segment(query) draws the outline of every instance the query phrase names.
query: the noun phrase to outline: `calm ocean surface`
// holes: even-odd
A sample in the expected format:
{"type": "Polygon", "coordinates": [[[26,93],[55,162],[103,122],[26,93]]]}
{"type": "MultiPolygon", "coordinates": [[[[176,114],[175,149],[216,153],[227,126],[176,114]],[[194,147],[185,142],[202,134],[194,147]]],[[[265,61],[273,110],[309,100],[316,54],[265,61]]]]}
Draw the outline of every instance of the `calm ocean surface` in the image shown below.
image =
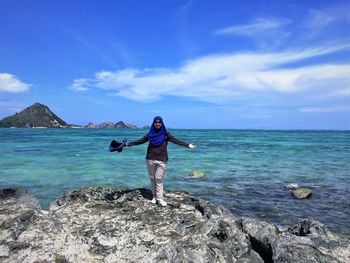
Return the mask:
{"type": "MultiPolygon", "coordinates": [[[[178,138],[199,145],[195,150],[182,147],[169,143],[169,160],[165,180],[165,189],[186,191],[228,208],[236,215],[255,217],[282,226],[294,223],[301,217],[312,217],[324,223],[334,232],[350,234],[350,131],[271,131],[249,130],[168,130],[178,138]],[[298,200],[291,197],[290,192],[282,186],[287,183],[295,183],[312,188],[313,194],[312,199],[298,200]],[[203,171],[206,177],[195,179],[187,175],[192,171],[203,171]]],[[[125,138],[131,141],[143,136],[148,130],[114,129],[0,129],[0,187],[19,187],[26,188],[40,200],[43,209],[47,209],[50,203],[60,196],[66,191],[85,186],[104,186],[127,188],[149,187],[149,181],[146,170],[145,155],[147,144],[124,149],[122,153],[109,153],[108,148],[111,139],[121,140],[125,138]]]]}

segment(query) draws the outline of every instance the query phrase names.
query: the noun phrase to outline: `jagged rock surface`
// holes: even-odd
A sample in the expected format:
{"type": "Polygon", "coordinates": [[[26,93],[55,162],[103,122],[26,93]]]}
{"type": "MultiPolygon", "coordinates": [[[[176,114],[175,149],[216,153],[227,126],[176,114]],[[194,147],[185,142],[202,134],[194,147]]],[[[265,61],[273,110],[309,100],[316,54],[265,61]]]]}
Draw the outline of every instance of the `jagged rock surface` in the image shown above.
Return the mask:
{"type": "Polygon", "coordinates": [[[237,218],[222,206],[216,206],[204,200],[179,192],[167,192],[168,207],[162,207],[152,204],[150,191],[145,189],[126,190],[103,188],[86,188],[67,193],[51,205],[48,212],[41,210],[37,200],[24,190],[14,189],[0,189],[0,262],[350,262],[350,241],[338,237],[317,221],[304,220],[282,232],[274,225],[248,218],[237,218]]]}

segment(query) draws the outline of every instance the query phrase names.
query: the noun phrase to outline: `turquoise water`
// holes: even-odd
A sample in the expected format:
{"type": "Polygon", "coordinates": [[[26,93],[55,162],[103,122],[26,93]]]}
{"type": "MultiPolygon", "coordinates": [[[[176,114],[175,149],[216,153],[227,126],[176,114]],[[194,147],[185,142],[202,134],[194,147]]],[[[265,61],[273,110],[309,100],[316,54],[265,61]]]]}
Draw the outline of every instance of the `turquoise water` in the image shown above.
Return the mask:
{"type": "MultiPolygon", "coordinates": [[[[186,191],[218,204],[222,204],[231,210],[234,214],[259,218],[283,226],[294,223],[301,217],[312,217],[324,223],[337,233],[350,233],[350,131],[271,131],[249,130],[170,130],[177,138],[199,145],[195,150],[169,144],[169,159],[165,182],[166,189],[186,191]],[[289,191],[282,187],[287,183],[295,183],[313,188],[313,195],[311,199],[299,200],[292,198],[289,191]],[[205,173],[205,177],[198,179],[189,178],[188,173],[199,170],[205,173]]],[[[146,144],[124,149],[123,153],[108,153],[108,147],[111,140],[127,138],[131,141],[139,138],[145,134],[147,130],[115,129],[0,129],[0,187],[22,187],[27,189],[40,199],[42,208],[47,209],[50,203],[60,196],[65,191],[85,186],[108,186],[124,188],[150,187],[146,171],[145,160],[146,144]]]]}

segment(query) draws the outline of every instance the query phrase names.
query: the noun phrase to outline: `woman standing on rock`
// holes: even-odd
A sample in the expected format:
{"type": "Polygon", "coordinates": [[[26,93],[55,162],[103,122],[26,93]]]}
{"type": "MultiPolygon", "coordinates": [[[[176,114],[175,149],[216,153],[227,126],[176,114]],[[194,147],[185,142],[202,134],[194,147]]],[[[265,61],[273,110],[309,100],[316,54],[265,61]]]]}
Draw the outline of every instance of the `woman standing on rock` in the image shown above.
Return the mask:
{"type": "Polygon", "coordinates": [[[126,146],[129,147],[139,145],[149,141],[149,144],[147,150],[146,160],[148,172],[151,182],[152,192],[153,196],[152,203],[157,203],[162,206],[166,206],[168,204],[164,201],[163,186],[163,179],[164,175],[167,165],[168,158],[167,147],[169,141],[175,144],[194,149],[198,146],[192,144],[188,144],[182,141],[177,139],[166,130],[165,126],[161,117],[155,117],[148,133],[143,137],[141,139],[126,143],[126,146]]]}

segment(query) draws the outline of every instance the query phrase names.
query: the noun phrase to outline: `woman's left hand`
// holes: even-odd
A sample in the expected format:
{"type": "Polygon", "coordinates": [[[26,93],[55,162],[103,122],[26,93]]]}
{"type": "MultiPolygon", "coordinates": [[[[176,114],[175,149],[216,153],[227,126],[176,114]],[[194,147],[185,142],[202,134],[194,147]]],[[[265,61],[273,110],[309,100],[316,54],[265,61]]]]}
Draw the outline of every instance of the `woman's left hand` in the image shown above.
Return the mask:
{"type": "Polygon", "coordinates": [[[197,145],[190,143],[189,146],[189,148],[193,149],[197,148],[197,145]]]}

